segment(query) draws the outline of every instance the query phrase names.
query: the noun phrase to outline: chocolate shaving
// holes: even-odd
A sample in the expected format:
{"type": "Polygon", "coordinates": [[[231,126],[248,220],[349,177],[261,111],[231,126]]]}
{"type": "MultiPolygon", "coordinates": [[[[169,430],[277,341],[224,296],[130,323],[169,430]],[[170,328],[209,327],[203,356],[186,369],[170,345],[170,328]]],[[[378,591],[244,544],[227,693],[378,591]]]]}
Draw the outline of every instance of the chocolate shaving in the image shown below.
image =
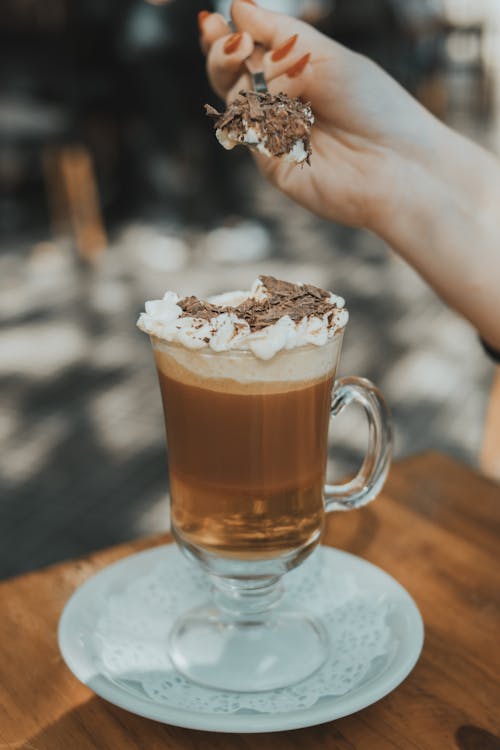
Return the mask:
{"type": "Polygon", "coordinates": [[[195,296],[191,296],[183,299],[178,303],[182,309],[186,316],[194,317],[204,319],[209,321],[212,317],[217,316],[220,312],[221,308],[208,302],[200,300],[195,296]]]}
{"type": "Polygon", "coordinates": [[[205,105],[206,114],[214,119],[214,129],[219,130],[228,130],[242,144],[250,126],[258,133],[260,141],[272,155],[280,157],[290,153],[297,141],[302,141],[307,155],[306,162],[310,164],[311,147],[310,136],[312,114],[309,103],[304,103],[298,98],[291,98],[282,92],[276,95],[242,90],[234,101],[229,105],[224,113],[220,113],[209,105],[205,105]]]}
{"type": "Polygon", "coordinates": [[[257,121],[264,119],[264,113],[260,105],[259,95],[255,92],[248,92],[247,95],[248,107],[250,119],[257,121]]]}
{"type": "Polygon", "coordinates": [[[212,106],[208,104],[204,105],[207,116],[212,117],[219,118],[221,117],[221,113],[220,113],[212,106]]]}
{"type": "Polygon", "coordinates": [[[320,317],[335,310],[335,304],[330,301],[330,293],[320,288],[309,284],[301,285],[279,280],[271,276],[263,275],[259,277],[268,295],[266,299],[262,300],[251,298],[245,300],[237,306],[220,306],[201,300],[194,296],[187,297],[177,302],[183,311],[182,316],[196,317],[209,321],[214,317],[223,313],[233,313],[248,324],[252,332],[258,331],[277,322],[284,316],[288,316],[295,322],[299,322],[305,317],[314,315],[320,317]]]}

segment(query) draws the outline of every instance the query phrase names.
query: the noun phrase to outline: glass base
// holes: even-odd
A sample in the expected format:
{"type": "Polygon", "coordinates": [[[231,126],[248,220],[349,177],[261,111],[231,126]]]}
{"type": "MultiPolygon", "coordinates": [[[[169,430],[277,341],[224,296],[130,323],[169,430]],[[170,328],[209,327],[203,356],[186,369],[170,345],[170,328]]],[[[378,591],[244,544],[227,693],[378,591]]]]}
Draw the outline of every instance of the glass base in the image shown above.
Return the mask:
{"type": "Polygon", "coordinates": [[[170,635],[169,650],[171,660],[178,671],[192,681],[204,686],[240,692],[252,692],[270,690],[288,686],[301,681],[317,670],[326,659],[328,639],[322,625],[301,612],[275,610],[264,617],[250,616],[244,619],[231,617],[227,611],[209,606],[192,610],[177,621],[170,635]]]}

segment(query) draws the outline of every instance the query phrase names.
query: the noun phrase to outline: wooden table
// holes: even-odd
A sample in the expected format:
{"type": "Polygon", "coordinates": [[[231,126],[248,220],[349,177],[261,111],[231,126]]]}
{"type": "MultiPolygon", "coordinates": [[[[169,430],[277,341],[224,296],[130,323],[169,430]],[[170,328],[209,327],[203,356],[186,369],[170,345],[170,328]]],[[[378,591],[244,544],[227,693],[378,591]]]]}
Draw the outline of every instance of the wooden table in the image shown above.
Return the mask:
{"type": "Polygon", "coordinates": [[[443,455],[427,454],[404,460],[394,466],[382,497],[363,511],[329,516],[325,542],[362,556],[385,569],[403,584],[415,599],[423,615],[426,631],[424,650],[415,670],[396,691],[360,713],[321,726],[290,732],[253,735],[228,735],[180,729],[140,718],[105,702],[76,680],[61,661],[56,640],[57,621],[68,596],[82,582],[106,564],[132,552],[164,542],[165,538],[138,541],[0,583],[0,750],[143,750],[170,749],[237,750],[334,749],[343,750],[428,749],[492,750],[500,748],[500,608],[499,593],[500,487],[443,455]]]}

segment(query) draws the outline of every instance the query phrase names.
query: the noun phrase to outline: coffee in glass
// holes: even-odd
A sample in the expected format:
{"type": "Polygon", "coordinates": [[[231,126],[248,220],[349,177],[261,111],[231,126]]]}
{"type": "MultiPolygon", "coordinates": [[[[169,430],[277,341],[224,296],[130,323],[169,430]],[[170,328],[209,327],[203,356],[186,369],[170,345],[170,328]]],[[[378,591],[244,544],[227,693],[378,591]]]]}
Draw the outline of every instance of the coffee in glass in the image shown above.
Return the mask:
{"type": "Polygon", "coordinates": [[[303,679],[323,662],[327,647],[321,626],[303,613],[283,611],[277,606],[282,592],[281,576],[308,556],[319,542],[327,509],[359,507],[375,497],[387,474],[390,456],[390,427],[385,405],[374,385],[357,378],[345,378],[333,387],[347,316],[343,299],[311,285],[282,282],[270,277],[260,277],[250,292],[234,292],[205,302],[193,297],[181,299],[169,291],[163,299],[147,303],[138,325],[151,335],[162,395],[168,442],[172,530],[182,550],[205,568],[212,581],[213,603],[181,618],[170,637],[170,655],[176,667],[190,678],[203,684],[237,690],[260,690],[274,688],[303,679]],[[357,477],[346,486],[325,486],[329,418],[353,400],[361,404],[367,413],[370,430],[368,453],[357,477]]]}

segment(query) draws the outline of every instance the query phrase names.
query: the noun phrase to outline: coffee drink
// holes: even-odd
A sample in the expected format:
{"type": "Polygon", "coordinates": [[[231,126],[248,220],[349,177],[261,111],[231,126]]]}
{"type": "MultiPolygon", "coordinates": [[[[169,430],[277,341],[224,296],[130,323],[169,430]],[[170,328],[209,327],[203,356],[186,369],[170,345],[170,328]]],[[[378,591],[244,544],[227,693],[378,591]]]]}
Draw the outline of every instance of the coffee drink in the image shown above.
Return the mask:
{"type": "Polygon", "coordinates": [[[172,530],[179,549],[205,572],[207,603],[195,596],[194,607],[179,617],[165,639],[170,665],[191,681],[208,687],[239,692],[274,690],[303,681],[324,663],[331,650],[321,619],[294,606],[293,594],[281,607],[285,574],[301,564],[319,543],[326,512],[362,507],[376,497],[387,475],[391,453],[391,431],[389,415],[382,395],[371,382],[353,376],[335,379],[347,315],[343,299],[310,284],[293,284],[262,275],[249,292],[231,292],[206,301],[169,292],[160,300],[148,301],[137,325],[151,337],[160,383],[168,441],[172,530]],[[352,403],[362,406],[370,426],[366,456],[357,475],[345,485],[325,484],[329,419],[352,403]]]}
{"type": "Polygon", "coordinates": [[[227,295],[209,303],[190,297],[173,303],[182,311],[175,320],[175,334],[167,338],[172,325],[166,305],[151,307],[148,314],[162,312],[165,320],[163,330],[146,319],[141,326],[151,334],[164,407],[169,461],[172,528],[177,538],[186,546],[222,557],[244,560],[263,560],[315,545],[321,534],[324,515],[323,488],[325,477],[331,393],[346,314],[341,299],[313,287],[286,284],[263,276],[270,303],[264,298],[262,278],[255,297],[231,297],[232,307],[227,306],[227,295]],[[217,322],[225,315],[225,328],[217,322]],[[183,329],[178,320],[189,319],[183,329]]]}

